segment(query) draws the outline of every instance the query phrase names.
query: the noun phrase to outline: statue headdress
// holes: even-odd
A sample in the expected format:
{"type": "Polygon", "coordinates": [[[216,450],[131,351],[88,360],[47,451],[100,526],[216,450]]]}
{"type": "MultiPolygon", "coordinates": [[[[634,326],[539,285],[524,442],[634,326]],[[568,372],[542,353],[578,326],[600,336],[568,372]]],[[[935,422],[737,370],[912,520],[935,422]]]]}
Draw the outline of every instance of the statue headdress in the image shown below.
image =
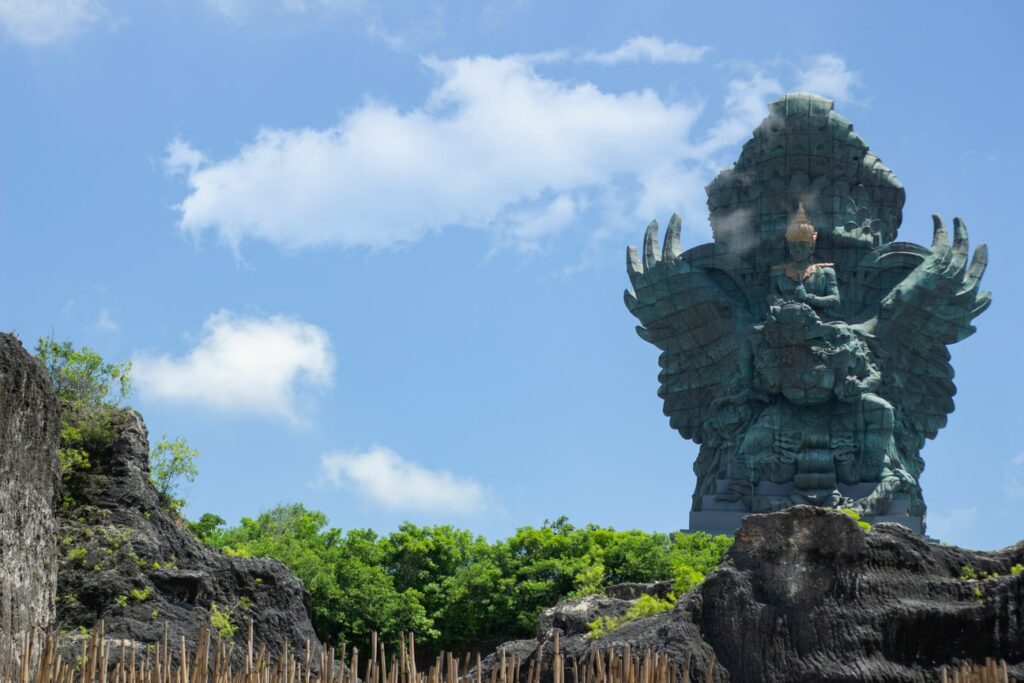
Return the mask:
{"type": "Polygon", "coordinates": [[[788,243],[801,242],[805,242],[816,243],[817,233],[813,225],[808,218],[803,207],[802,203],[799,203],[797,212],[789,224],[785,233],[785,238],[788,243]]]}

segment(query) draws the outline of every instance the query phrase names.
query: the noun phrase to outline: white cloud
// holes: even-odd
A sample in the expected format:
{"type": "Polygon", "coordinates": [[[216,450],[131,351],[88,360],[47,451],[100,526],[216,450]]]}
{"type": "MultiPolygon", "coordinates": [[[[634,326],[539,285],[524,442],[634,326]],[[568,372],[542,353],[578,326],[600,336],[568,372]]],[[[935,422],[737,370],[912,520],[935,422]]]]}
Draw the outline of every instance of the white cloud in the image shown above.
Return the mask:
{"type": "Polygon", "coordinates": [[[264,129],[232,155],[212,160],[186,141],[174,139],[167,148],[166,168],[184,178],[189,190],[177,208],[180,228],[196,237],[209,233],[236,251],[247,240],[262,240],[290,250],[324,246],[384,248],[414,242],[426,235],[454,226],[492,231],[497,244],[531,251],[579,222],[586,208],[591,241],[679,210],[688,229],[707,234],[703,185],[730,160],[721,154],[744,141],[767,114],[767,103],[786,92],[778,79],[759,69],[728,81],[721,112],[699,132],[693,128],[703,110],[703,97],[689,97],[685,103],[668,101],[649,90],[610,94],[589,83],[559,81],[539,72],[548,63],[574,58],[566,51],[546,53],[423,61],[438,81],[422,105],[405,111],[372,99],[341,117],[337,124],[326,128],[264,129]]]}
{"type": "Polygon", "coordinates": [[[637,62],[646,61],[656,63],[695,63],[701,61],[710,48],[706,46],[692,46],[673,41],[667,42],[657,36],[638,36],[629,40],[616,49],[608,52],[588,52],[581,59],[607,65],[611,65],[627,62],[637,62]]]}
{"type": "Polygon", "coordinates": [[[372,0],[205,0],[207,6],[233,23],[244,24],[252,15],[280,12],[296,15],[311,15],[318,19],[331,16],[354,17],[361,21],[368,35],[373,38],[379,39],[393,49],[399,50],[406,49],[411,45],[439,37],[442,32],[443,5],[437,0],[427,0],[419,2],[409,2],[372,0]]]}
{"type": "Polygon", "coordinates": [[[73,36],[88,29],[107,13],[103,4],[98,0],[0,0],[0,25],[17,41],[31,45],[39,45],[56,42],[73,36]]]}
{"type": "Polygon", "coordinates": [[[164,165],[169,175],[189,174],[194,172],[208,160],[204,155],[190,146],[179,138],[175,138],[168,145],[164,165]]]}
{"type": "Polygon", "coordinates": [[[133,379],[145,398],[205,407],[223,411],[281,418],[298,423],[304,422],[302,415],[307,408],[313,391],[332,386],[334,362],[327,333],[316,326],[283,316],[261,317],[243,317],[227,311],[220,311],[206,319],[199,342],[184,357],[137,355],[133,360],[133,379]]]}
{"type": "Polygon", "coordinates": [[[928,535],[941,540],[966,547],[970,547],[970,536],[977,526],[978,507],[966,507],[964,508],[948,508],[939,513],[929,513],[927,519],[927,531],[928,535]]]}
{"type": "Polygon", "coordinates": [[[590,84],[570,85],[540,77],[527,56],[485,57],[424,61],[442,79],[423,107],[405,113],[378,102],[369,102],[329,129],[263,130],[234,157],[190,169],[178,159],[201,159],[194,150],[176,140],[169,149],[169,160],[186,173],[190,192],[179,205],[181,229],[197,234],[210,230],[234,248],[247,238],[262,239],[290,249],[326,244],[379,247],[414,241],[445,226],[499,227],[513,219],[507,214],[547,193],[566,196],[599,191],[626,176],[637,178],[667,161],[685,162],[687,135],[701,108],[663,102],[653,91],[608,94],[590,84]]]}
{"type": "Polygon", "coordinates": [[[390,449],[377,446],[364,453],[339,452],[323,455],[321,459],[321,475],[334,486],[350,486],[381,505],[394,510],[466,514],[479,511],[484,507],[485,488],[471,478],[460,477],[444,470],[430,470],[403,458],[390,449]]]}
{"type": "Polygon", "coordinates": [[[119,326],[112,316],[109,310],[105,308],[101,309],[95,324],[96,329],[102,332],[111,333],[119,332],[119,326]]]}
{"type": "Polygon", "coordinates": [[[819,54],[810,58],[802,68],[798,69],[796,77],[796,86],[797,90],[819,95],[839,101],[853,101],[852,90],[862,84],[858,73],[847,69],[845,60],[837,56],[829,54],[819,54]]]}
{"type": "Polygon", "coordinates": [[[749,138],[753,130],[767,115],[766,102],[776,98],[785,92],[781,84],[776,80],[760,72],[756,72],[748,78],[730,80],[727,85],[727,93],[725,99],[725,114],[710,130],[701,146],[703,152],[709,154],[715,150],[742,142],[749,138]]]}

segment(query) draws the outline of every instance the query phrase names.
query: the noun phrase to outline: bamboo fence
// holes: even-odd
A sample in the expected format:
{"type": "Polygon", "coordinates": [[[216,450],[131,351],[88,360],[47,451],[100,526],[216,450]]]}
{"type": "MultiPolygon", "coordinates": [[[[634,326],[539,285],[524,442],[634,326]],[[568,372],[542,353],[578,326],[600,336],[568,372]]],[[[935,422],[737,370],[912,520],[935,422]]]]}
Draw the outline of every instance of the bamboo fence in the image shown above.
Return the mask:
{"type": "MultiPolygon", "coordinates": [[[[162,641],[140,651],[134,641],[106,639],[102,620],[87,639],[82,641],[80,654],[71,662],[58,654],[58,637],[29,632],[20,645],[11,647],[13,656],[0,674],[0,683],[543,683],[641,683],[691,683],[689,655],[683,666],[649,648],[634,654],[628,644],[618,650],[593,648],[584,658],[568,657],[561,651],[559,635],[555,633],[550,661],[544,658],[545,642],[526,660],[500,649],[486,678],[483,674],[480,655],[459,657],[443,651],[424,672],[417,669],[414,635],[401,636],[397,650],[389,658],[384,643],[373,633],[371,639],[371,654],[364,663],[364,676],[359,679],[360,653],[356,647],[349,653],[306,641],[304,650],[291,649],[286,641],[281,644],[282,655],[272,662],[264,643],[254,648],[253,627],[250,621],[244,660],[237,669],[233,664],[235,644],[214,636],[209,628],[201,627],[195,648],[189,654],[184,635],[175,644],[169,641],[166,624],[162,641]]],[[[984,664],[963,664],[955,668],[941,667],[940,683],[1009,683],[1007,662],[987,659],[984,664]]],[[[717,662],[712,658],[704,676],[705,683],[713,681],[717,662]]]]}

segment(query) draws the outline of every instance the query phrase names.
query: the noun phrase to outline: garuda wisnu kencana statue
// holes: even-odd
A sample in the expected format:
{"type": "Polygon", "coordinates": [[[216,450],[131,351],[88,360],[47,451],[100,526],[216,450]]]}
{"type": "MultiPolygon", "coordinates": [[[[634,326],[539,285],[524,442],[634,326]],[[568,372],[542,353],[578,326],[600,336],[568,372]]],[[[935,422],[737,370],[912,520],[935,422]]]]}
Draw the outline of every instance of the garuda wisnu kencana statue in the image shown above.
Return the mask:
{"type": "Polygon", "coordinates": [[[955,218],[952,239],[937,215],[931,248],[896,241],[906,194],[901,184],[825,98],[795,92],[774,103],[733,166],[719,174],[706,189],[714,242],[683,251],[680,245],[680,218],[672,216],[661,248],[656,221],[648,226],[641,255],[630,246],[626,264],[632,287],[624,296],[630,312],[639,319],[638,334],[661,350],[660,394],[672,428],[700,445],[689,529],[732,534],[744,514],[807,504],[853,509],[870,521],[897,521],[923,533],[925,506],[919,482],[924,465],[920,452],[926,440],[935,436],[953,410],[953,372],[947,347],[974,333],[972,320],[990,304],[990,294],[978,289],[988,259],[985,245],[977,248],[969,262],[967,226],[955,218]]]}

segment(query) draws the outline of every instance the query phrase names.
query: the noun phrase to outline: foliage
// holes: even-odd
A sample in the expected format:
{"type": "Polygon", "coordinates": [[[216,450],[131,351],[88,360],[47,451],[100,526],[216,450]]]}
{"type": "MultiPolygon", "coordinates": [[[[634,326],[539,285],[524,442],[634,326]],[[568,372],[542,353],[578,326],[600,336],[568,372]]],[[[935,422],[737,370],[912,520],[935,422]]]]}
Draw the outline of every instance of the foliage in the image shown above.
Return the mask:
{"type": "Polygon", "coordinates": [[[221,638],[228,640],[233,638],[238,627],[234,622],[233,615],[230,609],[220,609],[216,603],[211,604],[209,619],[211,626],[220,634],[221,638]]]}
{"type": "Polygon", "coordinates": [[[964,580],[968,580],[972,581],[978,579],[978,575],[976,570],[972,566],[968,565],[965,565],[961,567],[960,579],[964,580]]]}
{"type": "Polygon", "coordinates": [[[131,394],[130,362],[115,364],[106,363],[99,354],[87,347],[76,349],[70,341],[59,342],[50,337],[39,338],[35,353],[47,370],[61,408],[61,447],[59,452],[62,469],[65,474],[74,469],[89,468],[88,452],[107,443],[112,438],[111,421],[112,411],[131,394]]]}
{"type": "Polygon", "coordinates": [[[128,596],[123,594],[122,594],[115,597],[115,602],[118,606],[123,608],[127,606],[128,600],[128,596]]]}
{"type": "Polygon", "coordinates": [[[1010,571],[1011,575],[1015,575],[1019,574],[1024,571],[1024,564],[1018,563],[1011,567],[1010,571]]]}
{"type": "Polygon", "coordinates": [[[650,595],[643,595],[635,601],[625,613],[616,617],[601,617],[589,623],[589,637],[594,640],[616,629],[624,624],[667,611],[673,608],[676,603],[675,596],[671,594],[664,599],[660,599],[650,595]]]}
{"type": "Polygon", "coordinates": [[[859,513],[852,509],[848,508],[840,508],[839,511],[846,514],[856,521],[861,528],[867,531],[871,529],[871,525],[869,522],[862,520],[859,513]]]}
{"type": "Polygon", "coordinates": [[[130,597],[137,602],[143,602],[151,598],[152,590],[151,586],[147,586],[143,588],[130,589],[130,597]]]}
{"type": "Polygon", "coordinates": [[[496,640],[527,637],[535,632],[539,612],[567,597],[601,592],[608,585],[629,581],[644,582],[674,578],[677,589],[688,590],[719,564],[732,538],[699,533],[674,535],[617,530],[590,525],[577,528],[563,517],[538,527],[521,527],[509,538],[491,543],[473,533],[446,525],[423,526],[407,523],[385,537],[368,530],[329,529],[325,515],[299,505],[279,506],[229,529],[217,515],[207,514],[189,525],[202,540],[233,555],[272,557],[282,561],[301,579],[311,596],[314,627],[322,641],[336,642],[344,636],[365,652],[371,631],[376,630],[386,642],[394,642],[401,631],[417,633],[417,649],[425,654],[441,651],[467,651],[496,640]]]}
{"type": "Polygon", "coordinates": [[[198,450],[190,448],[186,440],[181,437],[171,440],[164,434],[151,451],[149,456],[150,478],[162,501],[172,512],[179,513],[185,502],[184,500],[175,496],[182,481],[193,482],[199,473],[194,460],[199,456],[198,450]]]}
{"type": "Polygon", "coordinates": [[[194,522],[188,520],[187,524],[196,537],[205,542],[211,542],[217,529],[226,523],[222,517],[211,513],[204,513],[199,520],[194,522]]]}

